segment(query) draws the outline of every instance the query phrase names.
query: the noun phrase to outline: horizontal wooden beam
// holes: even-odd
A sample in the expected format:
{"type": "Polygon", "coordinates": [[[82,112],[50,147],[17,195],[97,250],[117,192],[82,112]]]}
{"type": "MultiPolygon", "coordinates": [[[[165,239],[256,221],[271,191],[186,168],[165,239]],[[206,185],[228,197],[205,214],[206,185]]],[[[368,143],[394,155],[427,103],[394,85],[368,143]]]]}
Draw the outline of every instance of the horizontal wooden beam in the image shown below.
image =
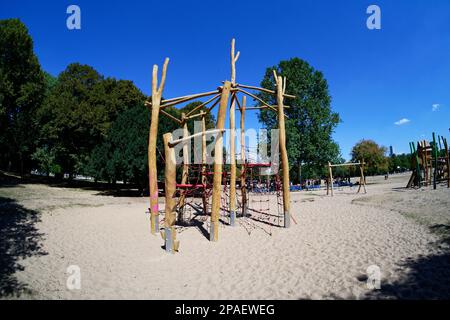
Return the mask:
{"type": "Polygon", "coordinates": [[[351,163],[335,164],[328,165],[331,167],[348,166],[353,166],[362,165],[366,164],[364,162],[360,163],[362,162],[358,162],[356,163],[351,163]]]}
{"type": "MultiPolygon", "coordinates": [[[[268,107],[266,106],[260,106],[256,107],[247,107],[246,110],[253,110],[264,109],[268,109],[268,107]]],[[[276,105],[271,106],[274,108],[278,108],[278,106],[276,105]]],[[[291,108],[288,106],[284,106],[284,108],[291,108]]]]}
{"type": "MultiPolygon", "coordinates": [[[[207,96],[219,94],[221,90],[220,86],[217,90],[213,91],[195,94],[180,97],[163,100],[162,99],[160,108],[162,109],[167,107],[172,106],[185,102],[198,98],[199,98],[207,96]]],[[[146,101],[145,104],[146,106],[150,106],[152,105],[150,101],[146,101]]]]}
{"type": "Polygon", "coordinates": [[[213,91],[206,92],[188,95],[174,98],[166,99],[162,100],[162,103],[167,103],[179,100],[183,100],[187,98],[195,98],[202,97],[215,94],[220,93],[221,89],[221,87],[219,87],[219,88],[213,91]]]}
{"type": "MultiPolygon", "coordinates": [[[[244,88],[254,90],[256,90],[268,93],[275,95],[276,95],[276,92],[272,90],[264,88],[253,86],[240,84],[236,84],[236,87],[244,88]]],[[[296,98],[296,96],[288,94],[283,94],[284,97],[289,98],[296,98]]]]}

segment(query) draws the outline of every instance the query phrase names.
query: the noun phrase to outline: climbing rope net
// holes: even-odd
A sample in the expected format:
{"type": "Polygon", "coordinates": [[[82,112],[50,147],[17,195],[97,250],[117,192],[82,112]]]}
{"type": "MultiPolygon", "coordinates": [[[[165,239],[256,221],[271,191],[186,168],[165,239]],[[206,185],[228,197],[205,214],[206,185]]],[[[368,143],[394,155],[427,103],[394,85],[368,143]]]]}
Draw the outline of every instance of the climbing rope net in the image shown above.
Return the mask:
{"type": "MultiPolygon", "coordinates": [[[[236,206],[239,225],[243,227],[249,235],[255,230],[261,230],[269,235],[273,235],[273,228],[282,227],[284,223],[282,188],[282,181],[277,171],[273,175],[270,171],[271,163],[258,162],[250,156],[248,161],[240,165],[238,184],[236,190],[236,206]]],[[[194,164],[178,164],[178,172],[183,172],[178,180],[184,183],[176,183],[176,191],[174,197],[176,197],[177,229],[180,234],[189,227],[196,226],[205,234],[209,227],[212,201],[213,178],[214,174],[212,165],[194,164]]],[[[228,224],[230,212],[230,171],[222,170],[222,188],[220,206],[220,220],[223,226],[228,224]]],[[[165,161],[163,155],[159,153],[161,160],[165,161]]]]}

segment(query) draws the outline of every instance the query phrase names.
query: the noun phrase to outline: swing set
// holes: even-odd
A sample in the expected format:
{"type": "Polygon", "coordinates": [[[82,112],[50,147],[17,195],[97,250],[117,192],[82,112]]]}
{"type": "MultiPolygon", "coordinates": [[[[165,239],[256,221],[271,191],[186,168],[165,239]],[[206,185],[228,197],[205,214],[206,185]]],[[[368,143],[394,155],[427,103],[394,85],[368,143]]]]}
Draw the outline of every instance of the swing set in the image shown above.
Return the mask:
{"type": "Polygon", "coordinates": [[[365,163],[364,161],[360,161],[358,162],[352,163],[332,164],[328,161],[328,173],[329,175],[327,181],[327,195],[335,196],[334,195],[334,191],[333,172],[333,168],[336,167],[343,167],[354,166],[359,168],[360,176],[359,182],[359,186],[357,192],[358,194],[361,190],[362,187],[364,191],[364,193],[367,193],[366,189],[366,185],[364,173],[364,167],[365,163]]]}

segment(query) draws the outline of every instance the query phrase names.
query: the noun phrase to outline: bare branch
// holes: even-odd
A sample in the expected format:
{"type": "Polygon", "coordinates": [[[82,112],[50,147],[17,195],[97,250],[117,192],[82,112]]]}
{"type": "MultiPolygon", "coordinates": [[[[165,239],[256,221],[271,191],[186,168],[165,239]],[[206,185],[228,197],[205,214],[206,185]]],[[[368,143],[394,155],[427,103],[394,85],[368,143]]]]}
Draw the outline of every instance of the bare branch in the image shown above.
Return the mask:
{"type": "Polygon", "coordinates": [[[152,95],[153,95],[157,94],[158,88],[158,66],[156,64],[153,66],[152,81],[152,95]]]}
{"type": "Polygon", "coordinates": [[[166,58],[164,63],[162,72],[161,81],[160,85],[158,89],[158,93],[161,94],[164,88],[165,83],[166,79],[167,69],[169,61],[169,58],[166,58]]]}
{"type": "Polygon", "coordinates": [[[240,51],[238,51],[234,59],[234,62],[238,62],[237,61],[240,55],[240,51]]]}

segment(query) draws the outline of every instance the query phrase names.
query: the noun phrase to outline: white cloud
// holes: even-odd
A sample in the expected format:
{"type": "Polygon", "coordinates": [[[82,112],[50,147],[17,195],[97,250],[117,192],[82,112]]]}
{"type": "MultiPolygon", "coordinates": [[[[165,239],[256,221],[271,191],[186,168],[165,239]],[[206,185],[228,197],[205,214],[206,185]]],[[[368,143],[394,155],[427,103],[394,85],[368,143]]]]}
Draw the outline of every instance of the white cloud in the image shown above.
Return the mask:
{"type": "Polygon", "coordinates": [[[400,120],[395,122],[394,124],[399,126],[402,125],[403,125],[410,122],[410,120],[405,118],[401,119],[400,120]]]}
{"type": "Polygon", "coordinates": [[[436,103],[434,104],[432,104],[432,110],[433,112],[439,110],[439,108],[442,106],[440,104],[436,103]]]}

